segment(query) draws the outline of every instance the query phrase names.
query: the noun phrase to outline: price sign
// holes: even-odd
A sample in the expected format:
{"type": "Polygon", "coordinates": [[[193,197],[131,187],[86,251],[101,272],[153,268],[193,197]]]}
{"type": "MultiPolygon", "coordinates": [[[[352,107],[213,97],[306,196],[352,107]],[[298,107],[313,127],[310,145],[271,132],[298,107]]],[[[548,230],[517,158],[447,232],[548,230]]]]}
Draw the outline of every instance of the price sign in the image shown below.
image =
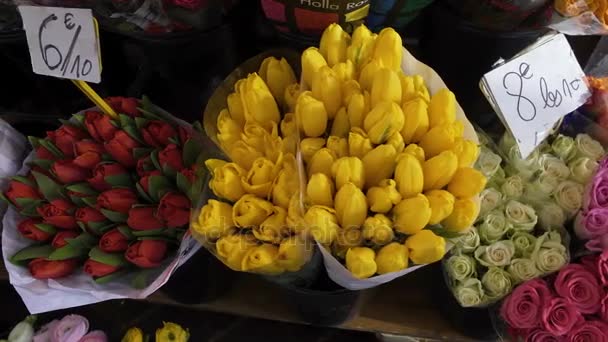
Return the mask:
{"type": "Polygon", "coordinates": [[[83,80],[88,82],[99,83],[101,79],[101,67],[99,55],[99,43],[96,25],[90,9],[29,6],[19,6],[27,39],[33,69],[34,73],[69,79],[83,80]]]}
{"type": "Polygon", "coordinates": [[[546,37],[511,60],[484,75],[480,85],[484,93],[500,117],[517,141],[522,157],[527,157],[551,132],[555,124],[565,115],[580,107],[592,95],[584,79],[585,76],[572,51],[564,35],[558,34],[546,37]]]}

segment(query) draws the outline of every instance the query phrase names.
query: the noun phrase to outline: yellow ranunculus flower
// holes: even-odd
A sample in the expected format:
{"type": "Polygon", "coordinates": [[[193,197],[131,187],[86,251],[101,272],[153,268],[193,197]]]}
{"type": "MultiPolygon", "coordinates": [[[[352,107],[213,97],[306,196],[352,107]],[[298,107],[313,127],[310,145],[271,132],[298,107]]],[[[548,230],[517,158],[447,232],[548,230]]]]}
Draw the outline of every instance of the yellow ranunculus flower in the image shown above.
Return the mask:
{"type": "Polygon", "coordinates": [[[333,207],[334,184],[330,177],[323,173],[313,173],[310,177],[307,186],[306,192],[308,200],[314,205],[320,205],[329,207],[333,207]]]}
{"type": "Polygon", "coordinates": [[[341,81],[332,69],[328,66],[322,66],[313,76],[312,84],[311,88],[313,97],[322,102],[325,108],[327,115],[330,120],[334,118],[338,110],[342,105],[342,98],[341,81]]]}
{"type": "Polygon", "coordinates": [[[332,167],[333,163],[337,160],[337,158],[334,152],[328,148],[321,148],[312,156],[308,164],[307,173],[309,175],[316,173],[323,173],[331,178],[332,176],[332,167]]]}
{"type": "Polygon", "coordinates": [[[286,221],[289,229],[292,233],[300,233],[308,227],[304,220],[304,210],[301,199],[300,192],[296,190],[291,198],[290,198],[287,211],[287,217],[286,221]]]}
{"type": "Polygon", "coordinates": [[[353,32],[351,43],[347,50],[347,57],[355,66],[356,70],[360,70],[362,66],[366,64],[371,58],[373,52],[374,42],[377,36],[377,35],[372,33],[365,25],[359,25],[353,32]]]}
{"type": "Polygon", "coordinates": [[[284,105],[284,97],[285,89],[290,85],[296,82],[295,75],[293,70],[285,58],[278,59],[274,57],[266,57],[263,61],[258,72],[261,78],[265,81],[273,96],[281,105],[284,105]]]}
{"type": "Polygon", "coordinates": [[[377,267],[375,260],[375,252],[371,248],[363,247],[353,247],[348,250],[346,254],[346,266],[348,270],[352,273],[355,278],[362,279],[368,278],[372,276],[376,273],[377,267]]]}
{"type": "Polygon", "coordinates": [[[409,252],[408,248],[404,245],[397,242],[392,242],[379,250],[376,256],[375,261],[377,265],[377,274],[383,274],[390,273],[400,271],[406,269],[408,266],[409,252]]]}
{"type": "Polygon", "coordinates": [[[373,243],[373,244],[381,246],[387,244],[392,241],[394,237],[394,233],[391,220],[383,214],[378,214],[369,217],[364,221],[362,233],[363,238],[373,243]]]}
{"type": "Polygon", "coordinates": [[[327,65],[327,62],[316,47],[309,47],[303,52],[301,57],[302,71],[302,78],[304,81],[304,83],[310,87],[312,84],[313,75],[317,72],[320,67],[327,65]]]}
{"type": "Polygon", "coordinates": [[[270,121],[277,123],[280,121],[280,115],[277,104],[269,88],[262,78],[257,73],[249,74],[244,84],[241,88],[239,92],[242,102],[246,121],[253,121],[264,124],[270,121]]]}
{"type": "Polygon", "coordinates": [[[371,107],[373,108],[382,101],[391,101],[399,105],[401,104],[402,93],[400,80],[397,72],[387,68],[381,68],[374,76],[370,93],[371,107]]]}
{"type": "Polygon", "coordinates": [[[453,232],[462,232],[466,230],[473,225],[479,213],[479,207],[474,200],[470,198],[464,199],[457,199],[454,204],[454,208],[452,214],[442,221],[441,224],[446,230],[453,232]]]}
{"type": "Polygon", "coordinates": [[[436,235],[431,230],[423,230],[407,238],[405,245],[409,251],[409,258],[416,264],[429,264],[441,260],[446,253],[445,246],[446,244],[444,238],[436,235]]]}
{"type": "Polygon", "coordinates": [[[350,38],[349,34],[345,32],[339,24],[331,23],[324,31],[321,37],[320,44],[320,52],[325,59],[326,59],[329,66],[333,66],[346,60],[346,53],[347,47],[350,43],[350,38]]]}
{"type": "Polygon", "coordinates": [[[403,49],[401,37],[394,29],[389,27],[381,30],[375,42],[373,58],[379,60],[384,67],[397,71],[401,70],[402,55],[403,55],[402,49],[403,49]]]}
{"type": "Polygon", "coordinates": [[[285,239],[280,243],[277,261],[278,265],[288,271],[293,272],[299,271],[310,259],[314,250],[314,246],[301,237],[297,235],[285,239]]]}
{"type": "Polygon", "coordinates": [[[228,110],[232,119],[236,122],[242,127],[245,125],[245,119],[243,107],[241,100],[240,94],[236,93],[232,93],[228,95],[227,100],[228,110]]]}
{"type": "Polygon", "coordinates": [[[402,103],[404,104],[417,98],[423,100],[427,105],[430,101],[430,97],[423,78],[419,75],[409,76],[402,74],[400,74],[400,78],[402,89],[402,103]]]}
{"type": "Polygon", "coordinates": [[[268,218],[273,212],[273,207],[272,203],[248,193],[242,197],[235,204],[232,213],[232,219],[237,226],[242,228],[258,226],[268,218]]]}
{"type": "Polygon", "coordinates": [[[257,239],[261,241],[275,244],[279,244],[282,240],[284,235],[287,235],[286,223],[287,211],[281,207],[275,206],[273,209],[273,213],[263,222],[258,226],[254,226],[252,230],[253,234],[257,239]]]}
{"type": "Polygon", "coordinates": [[[430,220],[431,212],[430,204],[427,198],[421,194],[415,195],[415,197],[404,199],[393,208],[393,221],[395,230],[408,235],[415,234],[424,228],[430,220]]]}
{"type": "Polygon", "coordinates": [[[224,198],[234,203],[246,193],[241,184],[241,179],[246,176],[247,171],[235,163],[225,163],[221,166],[215,168],[212,172],[212,178],[208,184],[215,195],[221,198],[224,198]]]}
{"type": "Polygon", "coordinates": [[[249,271],[262,274],[275,275],[282,273],[285,271],[278,263],[278,256],[279,250],[277,246],[266,243],[249,249],[243,258],[241,264],[242,271],[249,271]]]}
{"type": "Polygon", "coordinates": [[[257,158],[263,157],[262,151],[260,151],[240,140],[234,143],[228,153],[231,159],[245,170],[249,170],[257,158]]]}
{"type": "Polygon", "coordinates": [[[392,145],[384,144],[386,145],[379,145],[365,155],[362,159],[363,167],[365,171],[365,187],[368,188],[378,185],[381,180],[392,178],[393,173],[395,170],[397,153],[392,145]]]}
{"type": "Polygon", "coordinates": [[[431,216],[429,222],[430,225],[438,224],[452,213],[454,207],[455,199],[453,195],[447,191],[443,190],[431,190],[425,193],[425,195],[429,202],[431,210],[431,216]]]}
{"type": "Polygon", "coordinates": [[[431,128],[444,124],[452,124],[456,119],[456,101],[455,96],[448,88],[442,88],[434,94],[431,98],[428,109],[429,120],[429,124],[431,128]]]}
{"type": "Polygon", "coordinates": [[[373,144],[380,144],[385,142],[393,134],[400,131],[403,127],[404,123],[404,116],[400,106],[393,102],[383,101],[377,104],[368,114],[365,118],[364,123],[364,128],[373,144]]]}
{"type": "Polygon", "coordinates": [[[242,271],[242,260],[249,250],[257,246],[255,239],[252,234],[233,234],[221,237],[216,243],[216,249],[217,255],[221,257],[227,266],[236,271],[242,271]]]}
{"type": "Polygon", "coordinates": [[[328,149],[332,150],[337,158],[345,157],[349,155],[349,148],[348,139],[334,136],[329,136],[331,137],[328,137],[326,145],[328,149]]]}
{"type": "Polygon", "coordinates": [[[424,183],[423,172],[421,163],[413,155],[406,153],[401,154],[395,170],[394,178],[397,184],[397,189],[403,198],[409,198],[417,195],[422,192],[424,183]]]}
{"type": "Polygon", "coordinates": [[[371,90],[374,77],[380,69],[384,67],[381,62],[377,59],[373,59],[363,67],[360,73],[359,78],[359,83],[362,90],[367,91],[371,90]]]}
{"type": "Polygon", "coordinates": [[[333,121],[330,133],[331,136],[347,137],[350,130],[350,123],[348,114],[345,107],[341,107],[338,111],[333,121]]]}
{"type": "Polygon", "coordinates": [[[233,211],[233,207],[227,203],[211,199],[202,208],[196,222],[192,222],[192,230],[208,239],[213,240],[217,239],[235,226],[232,215],[233,211]]]}
{"type": "Polygon", "coordinates": [[[187,342],[190,337],[189,331],[185,330],[179,325],[174,323],[168,322],[163,322],[163,327],[156,330],[156,342],[187,342]]]}
{"type": "Polygon", "coordinates": [[[342,83],[343,106],[348,107],[349,104],[353,95],[358,94],[362,94],[362,92],[359,83],[355,80],[348,80],[342,83]]]}
{"type": "Polygon", "coordinates": [[[306,212],[304,216],[304,221],[315,240],[322,244],[327,245],[331,244],[336,239],[339,228],[336,215],[334,209],[325,206],[313,205],[306,212]]]}
{"type": "Polygon", "coordinates": [[[284,159],[282,167],[272,187],[272,202],[277,206],[287,209],[291,198],[299,188],[299,177],[297,169],[297,162],[292,154],[287,154],[284,159]]]}
{"type": "Polygon", "coordinates": [[[427,132],[429,128],[429,120],[427,110],[427,104],[422,98],[415,98],[403,104],[402,108],[405,119],[401,134],[405,143],[408,144],[420,141],[427,132]]]}
{"type": "Polygon", "coordinates": [[[217,121],[217,125],[218,131],[217,138],[221,146],[224,151],[230,151],[234,144],[241,139],[241,135],[242,131],[240,125],[236,121],[231,118],[230,114],[227,109],[223,109],[218,116],[217,121]]]}
{"type": "Polygon", "coordinates": [[[302,156],[302,158],[306,164],[309,164],[312,157],[317,151],[324,147],[326,142],[324,138],[306,138],[301,140],[300,145],[300,149],[302,156]]]}
{"type": "Polygon", "coordinates": [[[479,171],[470,167],[464,167],[458,169],[448,185],[447,190],[458,198],[466,198],[475,196],[484,189],[487,181],[486,177],[479,171]]]}
{"type": "Polygon", "coordinates": [[[402,196],[397,190],[396,186],[396,182],[392,179],[386,179],[379,182],[378,186],[372,187],[367,191],[367,201],[369,207],[372,212],[381,213],[386,213],[390,211],[394,205],[398,203],[402,200],[402,196]]]}
{"type": "Polygon", "coordinates": [[[340,80],[342,82],[346,82],[353,79],[355,75],[355,69],[354,64],[349,60],[345,60],[347,61],[336,64],[332,67],[332,69],[340,80]]]}
{"type": "Polygon", "coordinates": [[[285,106],[284,109],[285,112],[294,112],[297,99],[301,93],[300,88],[300,84],[296,82],[291,84],[286,87],[284,93],[283,98],[283,102],[285,106]]]}
{"type": "Polygon", "coordinates": [[[436,189],[441,189],[447,185],[450,182],[458,167],[458,160],[456,155],[451,151],[444,151],[438,155],[427,160],[422,164],[424,179],[424,191],[436,189]]]}
{"type": "Polygon", "coordinates": [[[130,327],[127,331],[121,340],[121,342],[144,342],[144,337],[142,332],[140,328],[134,327],[130,327]]]}
{"type": "Polygon", "coordinates": [[[403,138],[400,132],[395,132],[394,134],[389,137],[386,143],[393,146],[393,147],[398,155],[400,153],[404,150],[405,146],[403,138]]]}
{"type": "MultiPolygon", "coordinates": [[[[415,144],[410,144],[405,147],[403,153],[412,155],[413,156],[422,164],[425,160],[425,153],[423,149],[417,145],[415,144]]],[[[400,156],[397,157],[400,158],[400,156]]]]}
{"type": "Polygon", "coordinates": [[[328,115],[323,103],[312,96],[312,92],[308,91],[304,91],[298,98],[296,105],[296,115],[302,132],[308,137],[318,137],[324,134],[327,127],[328,119],[328,115]]]}
{"type": "Polygon", "coordinates": [[[477,144],[470,140],[466,140],[462,138],[457,138],[451,150],[457,155],[459,167],[468,167],[473,166],[477,159],[479,155],[479,148],[477,144]]]}
{"type": "Polygon", "coordinates": [[[335,180],[336,184],[336,189],[340,189],[344,185],[349,182],[353,183],[356,186],[362,190],[365,183],[365,173],[364,166],[362,162],[359,158],[355,157],[342,157],[335,161],[332,167],[332,176],[335,180]]]}
{"type": "Polygon", "coordinates": [[[418,145],[424,149],[427,158],[431,158],[442,152],[453,148],[457,138],[463,134],[458,135],[458,127],[457,122],[450,124],[444,124],[431,128],[422,138],[418,145]]]}
{"type": "Polygon", "coordinates": [[[368,210],[366,197],[359,187],[350,182],[348,182],[339,189],[336,194],[334,204],[337,218],[340,225],[343,229],[347,229],[355,227],[360,227],[364,222],[367,216],[367,212],[368,210]]]}
{"type": "Polygon", "coordinates": [[[363,123],[370,109],[369,93],[365,92],[366,93],[354,93],[350,98],[350,102],[348,103],[347,110],[348,117],[349,119],[350,127],[363,127],[363,123]]]}
{"type": "Polygon", "coordinates": [[[241,185],[246,193],[253,194],[261,198],[268,198],[271,192],[273,183],[275,180],[280,170],[280,166],[282,163],[282,155],[278,158],[277,165],[265,158],[260,158],[256,159],[248,173],[241,178],[241,185]]]}

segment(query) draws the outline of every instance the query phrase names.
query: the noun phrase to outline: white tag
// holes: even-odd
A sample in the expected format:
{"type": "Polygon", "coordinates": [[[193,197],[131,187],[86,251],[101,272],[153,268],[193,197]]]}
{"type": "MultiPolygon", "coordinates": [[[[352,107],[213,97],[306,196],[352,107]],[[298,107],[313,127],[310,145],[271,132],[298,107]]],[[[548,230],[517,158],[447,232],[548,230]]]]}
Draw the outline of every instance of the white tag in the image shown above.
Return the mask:
{"type": "Polygon", "coordinates": [[[484,75],[481,84],[482,90],[498,114],[517,141],[522,158],[526,158],[551,132],[553,127],[562,117],[583,105],[591,95],[590,91],[584,79],[584,74],[574,55],[572,50],[563,34],[559,34],[543,39],[529,50],[523,53],[484,75]]]}
{"type": "Polygon", "coordinates": [[[38,74],[97,83],[101,82],[101,71],[99,53],[99,43],[91,9],[29,6],[19,6],[27,39],[33,71],[38,74]]]}

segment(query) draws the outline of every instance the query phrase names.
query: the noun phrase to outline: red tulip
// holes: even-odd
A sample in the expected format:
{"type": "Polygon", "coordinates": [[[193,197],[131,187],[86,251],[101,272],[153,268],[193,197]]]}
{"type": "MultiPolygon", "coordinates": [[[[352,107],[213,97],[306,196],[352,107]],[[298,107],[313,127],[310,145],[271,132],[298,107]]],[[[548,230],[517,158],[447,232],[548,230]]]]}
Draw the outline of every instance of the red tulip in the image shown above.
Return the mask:
{"type": "Polygon", "coordinates": [[[78,259],[57,260],[53,261],[42,258],[38,258],[29,262],[28,267],[31,274],[34,278],[39,279],[55,279],[64,277],[69,275],[75,270],[78,265],[78,259]]]}
{"type": "Polygon", "coordinates": [[[146,194],[150,194],[149,191],[149,181],[150,177],[155,176],[162,176],[162,174],[160,171],[156,170],[152,171],[151,171],[140,179],[139,183],[142,188],[146,193],[146,194]]]}
{"type": "Polygon", "coordinates": [[[121,268],[119,267],[106,264],[90,259],[88,259],[83,266],[84,272],[94,277],[102,277],[118,271],[121,268]]]}
{"type": "Polygon", "coordinates": [[[137,108],[138,104],[138,100],[136,98],[118,97],[109,97],[104,100],[117,112],[128,115],[133,117],[140,116],[140,112],[137,108]]]}
{"type": "Polygon", "coordinates": [[[138,160],[137,163],[136,169],[137,173],[140,177],[143,177],[151,172],[155,171],[154,166],[149,156],[147,156],[138,160]]]}
{"type": "Polygon", "coordinates": [[[22,207],[17,203],[16,199],[25,199],[38,200],[42,198],[40,194],[37,189],[27,184],[21,182],[17,180],[11,180],[9,183],[8,188],[4,194],[7,199],[10,200],[13,205],[18,208],[22,207]]]}
{"type": "Polygon", "coordinates": [[[134,207],[129,210],[127,225],[134,230],[151,230],[163,228],[164,224],[157,218],[155,214],[156,208],[152,207],[134,207]]]}
{"type": "Polygon", "coordinates": [[[191,206],[190,200],[185,196],[179,193],[173,192],[167,193],[161,198],[157,213],[159,219],[165,222],[166,226],[170,228],[181,227],[189,223],[191,206]]]}
{"type": "Polygon", "coordinates": [[[102,213],[95,209],[90,207],[83,207],[77,209],[75,213],[75,217],[78,222],[82,222],[86,225],[90,222],[103,222],[107,220],[105,216],[102,213]]]}
{"type": "Polygon", "coordinates": [[[17,229],[22,236],[31,240],[43,242],[49,240],[52,236],[52,235],[36,227],[35,225],[42,223],[42,220],[38,219],[29,218],[22,221],[18,224],[17,229]]]}
{"type": "Polygon", "coordinates": [[[178,126],[178,134],[182,145],[186,143],[186,141],[190,139],[192,136],[192,130],[191,128],[187,128],[182,126],[178,126]]]}
{"type": "Polygon", "coordinates": [[[126,252],[125,256],[128,261],[142,268],[152,268],[160,266],[161,263],[165,256],[167,248],[166,242],[162,240],[143,240],[130,245],[126,252]]]}
{"type": "Polygon", "coordinates": [[[78,227],[72,213],[75,208],[73,204],[67,200],[61,199],[56,199],[47,204],[41,206],[37,208],[38,213],[42,216],[44,222],[57,227],[65,229],[77,229],[78,227]]]}
{"type": "Polygon", "coordinates": [[[115,132],[114,137],[110,141],[105,144],[105,150],[117,161],[121,164],[128,167],[132,167],[136,166],[136,161],[133,156],[133,149],[140,146],[138,142],[132,138],[124,131],[120,130],[120,131],[115,132]]]}
{"type": "Polygon", "coordinates": [[[121,233],[119,229],[112,229],[104,234],[101,238],[99,242],[99,248],[103,251],[108,253],[117,252],[121,252],[126,251],[128,247],[129,241],[127,237],[121,233]]]}
{"type": "Polygon", "coordinates": [[[159,152],[158,159],[161,166],[167,165],[171,167],[172,169],[176,171],[180,170],[184,168],[182,158],[182,151],[177,145],[173,144],[169,144],[163,150],[159,152]]]}
{"type": "Polygon", "coordinates": [[[51,168],[52,172],[55,174],[58,181],[63,184],[70,184],[85,181],[89,176],[90,171],[87,169],[79,166],[74,163],[74,161],[68,160],[60,160],[54,162],[51,168]]]}
{"type": "Polygon", "coordinates": [[[115,132],[118,131],[118,128],[112,124],[112,119],[108,116],[102,113],[95,111],[86,111],[85,116],[84,123],[89,133],[95,140],[100,142],[109,141],[113,137],[115,132]]]}
{"type": "Polygon", "coordinates": [[[36,157],[39,159],[52,160],[56,159],[56,156],[47,149],[44,146],[40,145],[35,150],[36,157]]]}
{"type": "Polygon", "coordinates": [[[163,147],[171,143],[169,139],[173,137],[177,137],[177,133],[171,125],[163,121],[155,120],[149,122],[141,131],[145,143],[151,146],[158,147],[163,147]]]}
{"type": "Polygon", "coordinates": [[[75,164],[83,168],[90,169],[94,168],[96,165],[102,161],[102,156],[105,151],[102,145],[89,140],[83,140],[75,143],[75,151],[77,156],[74,160],[74,164],[75,164]]]}
{"type": "Polygon", "coordinates": [[[54,248],[59,248],[63,247],[69,243],[65,240],[68,239],[72,239],[80,235],[80,233],[73,231],[61,231],[56,234],[51,243],[54,248]]]}
{"type": "Polygon", "coordinates": [[[191,184],[194,183],[196,177],[195,176],[195,171],[190,168],[185,168],[179,171],[179,173],[180,173],[186,177],[191,184]]]}
{"type": "Polygon", "coordinates": [[[74,145],[76,142],[86,138],[88,134],[80,129],[73,126],[63,125],[55,131],[51,132],[47,132],[50,141],[52,141],[63,153],[66,158],[70,158],[74,156],[74,145]]]}
{"type": "Polygon", "coordinates": [[[108,190],[99,195],[97,201],[99,207],[113,211],[128,214],[132,206],[137,203],[137,196],[132,190],[128,189],[120,188],[108,190]]]}
{"type": "Polygon", "coordinates": [[[105,181],[105,178],[109,176],[127,174],[128,172],[123,166],[117,163],[104,163],[102,164],[98,164],[93,170],[93,176],[87,180],[90,185],[95,189],[99,191],[104,191],[108,190],[113,187],[105,181]]]}

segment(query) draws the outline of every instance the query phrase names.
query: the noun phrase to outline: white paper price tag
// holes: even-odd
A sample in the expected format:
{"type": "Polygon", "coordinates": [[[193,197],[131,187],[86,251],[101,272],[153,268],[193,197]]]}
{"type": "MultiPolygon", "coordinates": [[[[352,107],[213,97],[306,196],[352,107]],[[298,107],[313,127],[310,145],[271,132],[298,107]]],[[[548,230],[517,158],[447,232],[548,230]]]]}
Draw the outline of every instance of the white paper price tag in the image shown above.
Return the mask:
{"type": "Polygon", "coordinates": [[[101,68],[99,54],[99,43],[95,23],[90,9],[29,6],[19,6],[27,39],[33,71],[38,74],[97,83],[101,81],[101,68]]]}
{"type": "Polygon", "coordinates": [[[543,39],[513,59],[485,74],[481,82],[482,90],[498,114],[517,141],[522,157],[526,157],[550,134],[553,127],[561,118],[584,104],[591,94],[589,89],[584,79],[584,74],[573,53],[564,35],[558,34],[543,39]]]}

